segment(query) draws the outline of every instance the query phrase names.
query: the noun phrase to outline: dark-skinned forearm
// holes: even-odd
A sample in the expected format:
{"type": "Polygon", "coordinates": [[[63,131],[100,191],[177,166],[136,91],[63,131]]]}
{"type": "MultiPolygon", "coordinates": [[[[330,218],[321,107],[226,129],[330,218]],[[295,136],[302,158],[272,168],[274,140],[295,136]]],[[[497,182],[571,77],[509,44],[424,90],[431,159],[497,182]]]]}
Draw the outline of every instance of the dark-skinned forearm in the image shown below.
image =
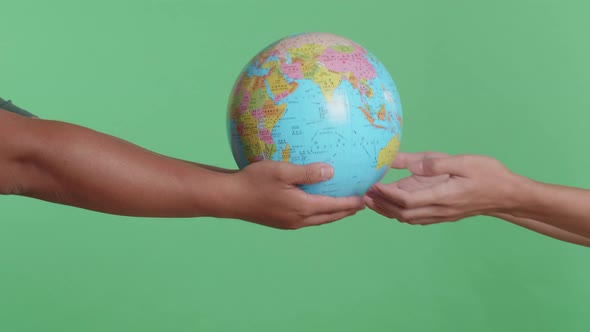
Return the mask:
{"type": "Polygon", "coordinates": [[[216,172],[198,166],[154,153],[117,138],[75,125],[53,121],[31,120],[29,125],[38,145],[31,157],[19,167],[19,178],[23,180],[19,185],[25,195],[45,200],[113,214],[136,216],[165,217],[191,217],[208,215],[217,216],[228,198],[230,175],[216,172]]]}

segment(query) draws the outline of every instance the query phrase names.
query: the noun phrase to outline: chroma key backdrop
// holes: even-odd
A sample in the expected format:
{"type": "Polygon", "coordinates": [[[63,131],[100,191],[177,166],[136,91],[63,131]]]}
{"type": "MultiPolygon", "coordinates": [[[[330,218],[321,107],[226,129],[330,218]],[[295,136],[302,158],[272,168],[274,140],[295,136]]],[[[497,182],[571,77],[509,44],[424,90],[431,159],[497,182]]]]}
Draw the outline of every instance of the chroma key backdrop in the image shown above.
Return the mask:
{"type": "MultiPolygon", "coordinates": [[[[0,96],[43,118],[70,122],[104,132],[165,155],[228,168],[236,168],[227,136],[226,110],[233,83],[245,64],[267,44],[297,32],[328,32],[351,39],[375,54],[394,78],[403,107],[403,137],[399,150],[481,154],[495,157],[516,172],[543,182],[590,188],[589,124],[590,48],[590,2],[581,0],[499,1],[374,0],[354,1],[185,0],[21,1],[1,0],[0,96]]],[[[0,332],[253,331],[257,332],[344,331],[479,331],[589,331],[590,323],[589,251],[583,247],[554,240],[491,217],[476,217],[452,223],[420,227],[389,220],[368,209],[334,224],[285,232],[233,219],[158,219],[118,217],[14,196],[0,197],[0,332]]],[[[405,176],[408,172],[391,170],[382,181],[389,182],[405,176]]]]}

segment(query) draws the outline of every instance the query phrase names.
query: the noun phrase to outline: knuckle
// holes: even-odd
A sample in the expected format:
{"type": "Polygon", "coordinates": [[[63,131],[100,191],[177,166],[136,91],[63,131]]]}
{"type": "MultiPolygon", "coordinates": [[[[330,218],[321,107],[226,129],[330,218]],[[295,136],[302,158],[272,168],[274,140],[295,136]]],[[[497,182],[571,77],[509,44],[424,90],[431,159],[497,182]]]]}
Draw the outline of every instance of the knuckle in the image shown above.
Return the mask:
{"type": "Polygon", "coordinates": [[[297,230],[303,227],[303,222],[302,222],[299,220],[292,220],[290,221],[289,221],[283,225],[284,228],[282,229],[289,230],[297,230]]]}
{"type": "Polygon", "coordinates": [[[290,225],[289,230],[298,230],[302,228],[303,228],[304,225],[301,223],[294,223],[290,225]]]}
{"type": "MultiPolygon", "coordinates": [[[[480,160],[490,163],[498,163],[500,162],[496,159],[492,157],[488,156],[478,156],[480,160]]],[[[472,159],[475,159],[476,157],[477,156],[472,156],[472,159]]]]}
{"type": "Polygon", "coordinates": [[[299,206],[297,214],[299,215],[301,219],[304,219],[313,215],[313,213],[312,208],[310,204],[303,203],[299,206]]]}
{"type": "Polygon", "coordinates": [[[435,167],[435,163],[436,159],[432,158],[428,158],[423,161],[423,167],[425,171],[431,171],[435,167]]]}
{"type": "Polygon", "coordinates": [[[400,211],[398,214],[397,219],[400,221],[407,223],[412,223],[412,221],[411,217],[407,211],[400,211]]]}
{"type": "Polygon", "coordinates": [[[407,209],[412,208],[415,206],[415,202],[409,197],[404,195],[399,197],[399,206],[404,209],[407,209]]]}
{"type": "Polygon", "coordinates": [[[274,173],[275,178],[282,181],[288,179],[289,175],[289,171],[283,167],[279,167],[274,173]]]}
{"type": "Polygon", "coordinates": [[[456,216],[443,216],[438,219],[442,222],[454,222],[459,220],[460,218],[456,216]]]}
{"type": "Polygon", "coordinates": [[[458,156],[462,161],[467,162],[472,161],[477,159],[475,155],[467,154],[462,154],[458,156]]]}
{"type": "Polygon", "coordinates": [[[393,219],[397,219],[399,220],[395,214],[390,212],[390,211],[381,209],[383,210],[378,211],[380,212],[379,213],[388,218],[393,219]]]}
{"type": "Polygon", "coordinates": [[[505,168],[504,164],[498,160],[491,157],[486,157],[489,158],[489,163],[493,166],[497,168],[505,168]]]}
{"type": "Polygon", "coordinates": [[[431,159],[426,159],[423,164],[424,172],[436,174],[440,172],[441,165],[440,167],[441,160],[438,158],[429,158],[431,159]]]}
{"type": "Polygon", "coordinates": [[[304,179],[305,183],[313,183],[314,181],[314,169],[311,167],[306,167],[305,170],[304,175],[304,179]]]}

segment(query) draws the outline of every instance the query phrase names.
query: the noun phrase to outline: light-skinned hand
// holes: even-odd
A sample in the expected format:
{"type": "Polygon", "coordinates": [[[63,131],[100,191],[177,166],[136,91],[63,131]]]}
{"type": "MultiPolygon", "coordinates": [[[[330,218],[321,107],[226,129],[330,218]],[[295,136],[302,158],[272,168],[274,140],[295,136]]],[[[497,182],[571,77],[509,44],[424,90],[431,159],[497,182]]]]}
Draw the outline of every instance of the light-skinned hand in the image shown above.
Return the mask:
{"type": "Polygon", "coordinates": [[[373,186],[364,198],[368,207],[389,218],[394,218],[406,223],[423,225],[448,221],[456,221],[470,216],[506,210],[510,209],[512,205],[511,198],[515,189],[522,181],[522,177],[512,172],[495,159],[489,157],[476,155],[461,155],[453,156],[436,152],[426,152],[422,153],[399,153],[396,157],[392,167],[398,169],[408,169],[412,175],[395,182],[387,184],[379,183],[373,186]]]}

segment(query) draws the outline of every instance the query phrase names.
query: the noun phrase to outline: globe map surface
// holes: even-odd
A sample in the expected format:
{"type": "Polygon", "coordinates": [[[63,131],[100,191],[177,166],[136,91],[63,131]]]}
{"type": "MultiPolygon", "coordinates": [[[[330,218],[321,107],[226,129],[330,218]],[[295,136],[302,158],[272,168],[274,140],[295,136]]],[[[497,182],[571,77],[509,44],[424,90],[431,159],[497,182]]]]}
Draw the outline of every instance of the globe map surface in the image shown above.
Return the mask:
{"type": "Polygon", "coordinates": [[[324,33],[306,33],[286,37],[268,46],[254,57],[242,70],[232,90],[228,106],[228,132],[233,155],[240,169],[260,160],[283,161],[298,164],[308,164],[314,162],[324,162],[334,166],[334,176],[330,181],[301,186],[306,192],[338,197],[364,194],[369,187],[384,176],[398,151],[402,133],[402,111],[399,94],[392,78],[381,62],[367,50],[350,40],[336,35],[324,33]]]}

